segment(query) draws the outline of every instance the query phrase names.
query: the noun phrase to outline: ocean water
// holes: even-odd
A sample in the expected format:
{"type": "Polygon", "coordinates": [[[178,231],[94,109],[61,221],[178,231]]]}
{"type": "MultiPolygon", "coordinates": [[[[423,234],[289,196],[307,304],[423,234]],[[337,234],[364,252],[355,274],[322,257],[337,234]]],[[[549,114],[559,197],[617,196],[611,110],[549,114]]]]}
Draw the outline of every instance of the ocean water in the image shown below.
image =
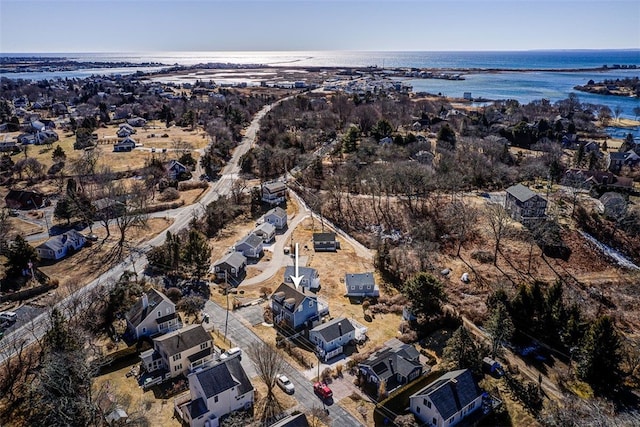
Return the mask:
{"type": "MultiPolygon", "coordinates": [[[[598,95],[574,91],[573,87],[588,81],[640,76],[640,69],[630,70],[618,69],[599,72],[585,69],[591,69],[615,64],[640,66],[640,49],[625,50],[568,50],[493,52],[489,51],[471,52],[358,52],[341,51],[307,52],[155,52],[133,53],[17,53],[6,54],[0,53],[0,57],[64,57],[71,60],[101,62],[128,62],[136,64],[160,63],[170,65],[193,65],[203,63],[257,64],[287,67],[323,67],[356,67],[369,66],[381,68],[431,68],[463,70],[464,80],[408,79],[415,92],[420,91],[461,98],[465,92],[471,92],[472,96],[494,100],[515,99],[523,103],[543,98],[553,102],[565,98],[571,93],[576,93],[581,101],[609,106],[612,110],[621,106],[623,117],[634,118],[633,108],[640,106],[639,99],[598,95]],[[501,72],[487,72],[494,69],[509,70],[501,72]],[[575,70],[570,72],[560,70],[575,70]]],[[[14,79],[84,78],[96,74],[129,74],[138,71],[152,71],[163,67],[142,66],[136,67],[101,68],[56,72],[40,72],[6,73],[0,75],[14,79]]]]}

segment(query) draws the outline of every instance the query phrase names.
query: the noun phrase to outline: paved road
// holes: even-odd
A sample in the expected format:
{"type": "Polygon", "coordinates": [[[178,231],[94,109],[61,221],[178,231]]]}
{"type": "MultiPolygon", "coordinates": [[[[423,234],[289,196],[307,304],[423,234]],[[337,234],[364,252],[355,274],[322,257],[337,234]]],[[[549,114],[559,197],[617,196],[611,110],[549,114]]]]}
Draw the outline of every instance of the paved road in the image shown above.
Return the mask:
{"type": "MultiPolygon", "coordinates": [[[[295,386],[295,392],[294,396],[301,406],[306,410],[311,410],[315,407],[322,407],[323,403],[313,392],[312,388],[312,384],[302,373],[285,361],[284,366],[284,372],[295,386]]],[[[261,342],[259,337],[253,332],[249,326],[241,322],[234,312],[228,312],[227,337],[232,340],[233,344],[241,348],[245,354],[251,345],[261,342]]],[[[330,425],[338,427],[356,427],[364,425],[336,403],[326,405],[329,411],[330,425]]],[[[224,334],[227,311],[222,307],[211,301],[207,301],[204,310],[209,316],[215,328],[224,334]]],[[[255,367],[248,372],[255,374],[255,367]]],[[[247,358],[243,356],[243,366],[247,358]]]]}

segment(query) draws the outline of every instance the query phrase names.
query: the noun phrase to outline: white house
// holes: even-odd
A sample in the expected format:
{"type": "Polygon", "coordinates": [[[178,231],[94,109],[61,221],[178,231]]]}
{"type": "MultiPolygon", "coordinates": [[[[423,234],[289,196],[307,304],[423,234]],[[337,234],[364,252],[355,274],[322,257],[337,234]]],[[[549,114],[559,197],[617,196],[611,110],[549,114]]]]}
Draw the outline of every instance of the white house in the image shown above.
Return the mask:
{"type": "Polygon", "coordinates": [[[140,354],[142,364],[147,372],[152,373],[157,371],[167,379],[187,373],[208,362],[213,360],[213,341],[210,334],[199,324],[193,324],[152,339],[154,347],[140,354]]]}
{"type": "Polygon", "coordinates": [[[414,394],[410,396],[410,411],[426,425],[437,427],[450,427],[459,423],[470,414],[482,407],[483,391],[479,388],[468,369],[450,371],[414,394]]]}
{"type": "Polygon", "coordinates": [[[346,296],[351,297],[379,297],[379,289],[375,282],[374,276],[370,271],[365,273],[346,273],[345,278],[346,296]]]}
{"type": "Polygon", "coordinates": [[[183,420],[191,427],[218,427],[220,418],[234,411],[252,408],[254,401],[254,389],[241,365],[239,358],[234,357],[225,359],[216,364],[199,369],[188,375],[190,396],[191,400],[183,405],[178,406],[178,411],[182,416],[183,420]]]}
{"type": "Polygon", "coordinates": [[[182,326],[179,318],[175,310],[175,304],[162,293],[152,288],[147,293],[143,294],[139,301],[130,309],[125,316],[128,327],[136,340],[144,336],[152,336],[161,333],[166,333],[178,329],[182,326]]]}
{"type": "Polygon", "coordinates": [[[271,205],[276,205],[284,202],[286,199],[287,188],[285,183],[281,181],[276,181],[274,182],[266,183],[262,185],[262,201],[271,205]]]}
{"type": "MultiPolygon", "coordinates": [[[[300,275],[304,277],[300,280],[300,285],[313,290],[316,290],[320,288],[320,280],[318,271],[316,269],[308,267],[303,267],[299,266],[298,271],[299,276],[300,275]]],[[[291,276],[295,275],[295,266],[286,266],[284,273],[284,283],[293,283],[291,276]]]]}
{"type": "Polygon", "coordinates": [[[254,234],[262,238],[264,243],[268,243],[272,241],[275,237],[276,231],[276,227],[272,224],[268,222],[264,222],[258,225],[251,233],[254,234]]]}
{"type": "Polygon", "coordinates": [[[116,152],[122,152],[131,151],[135,148],[136,144],[136,141],[131,138],[127,136],[126,138],[121,141],[115,144],[114,145],[113,151],[116,152]]]}
{"type": "Polygon", "coordinates": [[[63,258],[71,251],[76,251],[83,247],[86,242],[85,236],[75,230],[70,230],[62,234],[53,237],[36,247],[36,252],[41,259],[46,259],[57,260],[63,258]]]}

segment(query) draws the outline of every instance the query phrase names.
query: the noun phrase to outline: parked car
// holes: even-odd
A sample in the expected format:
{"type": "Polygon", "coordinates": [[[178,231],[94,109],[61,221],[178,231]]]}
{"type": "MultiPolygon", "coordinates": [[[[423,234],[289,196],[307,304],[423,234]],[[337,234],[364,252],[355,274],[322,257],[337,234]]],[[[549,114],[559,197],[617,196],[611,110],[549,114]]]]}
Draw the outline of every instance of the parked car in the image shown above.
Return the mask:
{"type": "Polygon", "coordinates": [[[86,236],[86,240],[88,240],[94,242],[98,240],[98,236],[92,233],[86,236]]]}
{"type": "Polygon", "coordinates": [[[313,384],[314,393],[324,400],[331,398],[333,395],[332,391],[328,386],[326,383],[317,382],[313,384]]]}
{"type": "Polygon", "coordinates": [[[221,360],[225,360],[225,359],[238,356],[240,359],[241,357],[242,350],[238,347],[234,347],[222,353],[220,357],[221,360]]]}
{"type": "Polygon", "coordinates": [[[0,320],[5,320],[11,322],[15,322],[17,319],[17,315],[15,312],[7,311],[5,312],[0,312],[0,320]]]}
{"type": "Polygon", "coordinates": [[[280,374],[276,376],[276,381],[278,385],[285,393],[289,394],[293,394],[295,390],[295,388],[293,384],[285,375],[281,374],[280,374]]]}

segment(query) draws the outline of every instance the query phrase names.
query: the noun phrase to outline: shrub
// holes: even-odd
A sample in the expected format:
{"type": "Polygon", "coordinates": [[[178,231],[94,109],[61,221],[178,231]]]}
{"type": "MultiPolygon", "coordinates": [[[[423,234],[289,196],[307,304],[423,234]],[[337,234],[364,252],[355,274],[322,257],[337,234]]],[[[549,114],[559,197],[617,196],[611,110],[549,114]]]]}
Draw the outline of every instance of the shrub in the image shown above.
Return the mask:
{"type": "Polygon", "coordinates": [[[472,252],[471,257],[478,262],[486,264],[495,262],[494,261],[494,257],[492,253],[488,251],[482,250],[479,250],[472,252]]]}
{"type": "Polygon", "coordinates": [[[183,181],[178,183],[178,190],[183,191],[184,191],[201,188],[203,189],[208,188],[209,184],[205,181],[183,181]]]}
{"type": "Polygon", "coordinates": [[[172,287],[167,290],[166,295],[173,303],[177,303],[182,297],[182,292],[179,288],[175,287],[172,287]]]}
{"type": "Polygon", "coordinates": [[[338,363],[335,368],[336,372],[336,376],[338,377],[342,377],[343,375],[342,373],[343,369],[343,365],[340,363],[338,363]]]}
{"type": "Polygon", "coordinates": [[[180,196],[179,191],[174,188],[170,187],[169,187],[162,191],[158,197],[159,202],[160,201],[165,202],[176,200],[180,198],[180,196]]]}
{"type": "Polygon", "coordinates": [[[362,400],[362,396],[358,393],[354,391],[349,397],[350,397],[350,399],[356,402],[358,402],[362,400]]]}
{"type": "Polygon", "coordinates": [[[326,368],[322,371],[321,376],[322,381],[326,383],[330,383],[331,382],[332,372],[333,372],[331,368],[327,367],[329,368],[326,368]]]}
{"type": "Polygon", "coordinates": [[[409,331],[401,335],[399,339],[404,343],[406,344],[411,343],[417,341],[418,336],[417,335],[416,331],[412,330],[409,331]]]}

